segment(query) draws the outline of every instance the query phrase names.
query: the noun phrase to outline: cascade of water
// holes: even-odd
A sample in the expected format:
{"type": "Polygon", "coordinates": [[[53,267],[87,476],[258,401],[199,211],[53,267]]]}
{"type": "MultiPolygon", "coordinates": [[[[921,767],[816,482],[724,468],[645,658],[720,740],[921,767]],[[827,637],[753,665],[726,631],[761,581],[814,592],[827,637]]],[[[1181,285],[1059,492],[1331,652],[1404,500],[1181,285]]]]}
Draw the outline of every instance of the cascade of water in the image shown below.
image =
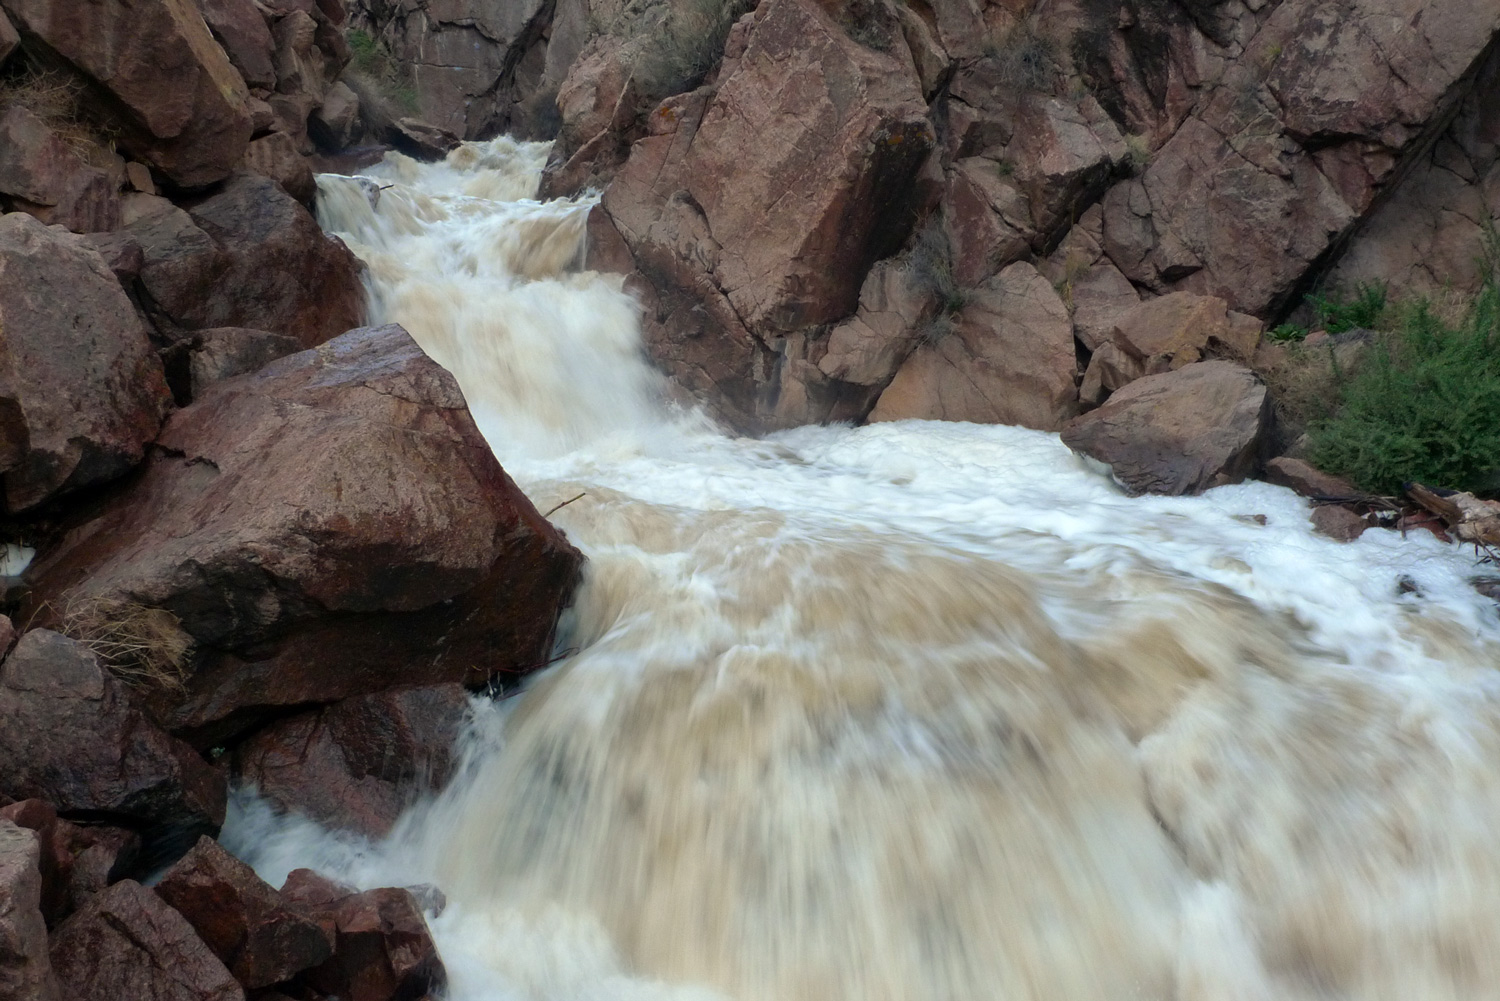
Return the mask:
{"type": "Polygon", "coordinates": [[[273,880],[294,864],[319,864],[370,882],[435,878],[454,902],[435,925],[458,999],[728,997],[748,1001],[1014,999],[1229,1001],[1500,998],[1500,617],[1466,585],[1471,561],[1434,541],[1374,532],[1347,546],[1313,535],[1301,500],[1263,483],[1220,488],[1199,499],[1127,498],[1048,435],[1012,428],[908,422],[869,428],[808,428],[760,441],[726,438],[698,416],[673,412],[640,352],[634,307],[613,279],[577,270],[588,202],[532,202],[545,147],[502,140],[465,146],[439,166],[392,157],[364,179],[322,177],[322,219],[366,260],[375,319],[402,323],[459,381],[493,449],[541,508],[584,491],[554,518],[590,557],[586,583],[565,625],[572,653],[505,708],[479,711],[461,778],[405,818],[387,844],[353,848],[241,798],[226,838],[273,880]],[[1400,594],[1398,573],[1417,579],[1421,594],[1400,594]]]}

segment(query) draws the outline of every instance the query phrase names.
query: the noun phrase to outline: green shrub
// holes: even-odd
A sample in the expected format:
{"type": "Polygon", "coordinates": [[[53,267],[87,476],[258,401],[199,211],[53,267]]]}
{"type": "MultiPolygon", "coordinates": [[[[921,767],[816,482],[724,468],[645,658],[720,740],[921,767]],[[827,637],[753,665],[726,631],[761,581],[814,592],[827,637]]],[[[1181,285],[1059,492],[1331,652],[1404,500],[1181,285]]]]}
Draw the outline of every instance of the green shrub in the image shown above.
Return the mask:
{"type": "Polygon", "coordinates": [[[1314,311],[1315,319],[1314,325],[1333,335],[1355,329],[1374,329],[1382,323],[1387,308],[1387,290],[1382,282],[1356,284],[1354,299],[1350,300],[1318,293],[1307,296],[1307,301],[1314,311]]]}
{"type": "MultiPolygon", "coordinates": [[[[1394,328],[1377,336],[1340,385],[1340,404],[1332,416],[1310,426],[1310,459],[1323,468],[1349,477],[1363,489],[1395,495],[1407,480],[1480,493],[1495,493],[1500,465],[1500,284],[1492,255],[1486,281],[1457,322],[1444,321],[1425,299],[1404,308],[1394,328]]],[[[1352,309],[1330,314],[1329,322],[1363,327],[1378,303],[1378,313],[1386,311],[1385,291],[1366,287],[1352,309]]]]}
{"type": "Polygon", "coordinates": [[[345,35],[351,52],[351,59],[344,72],[343,80],[360,96],[361,104],[379,124],[384,124],[389,120],[419,113],[418,95],[407,71],[393,55],[383,41],[360,28],[350,28],[345,35]]]}
{"type": "Polygon", "coordinates": [[[1290,323],[1283,323],[1267,331],[1267,337],[1271,340],[1277,342],[1302,342],[1310,332],[1308,328],[1290,323]]]}

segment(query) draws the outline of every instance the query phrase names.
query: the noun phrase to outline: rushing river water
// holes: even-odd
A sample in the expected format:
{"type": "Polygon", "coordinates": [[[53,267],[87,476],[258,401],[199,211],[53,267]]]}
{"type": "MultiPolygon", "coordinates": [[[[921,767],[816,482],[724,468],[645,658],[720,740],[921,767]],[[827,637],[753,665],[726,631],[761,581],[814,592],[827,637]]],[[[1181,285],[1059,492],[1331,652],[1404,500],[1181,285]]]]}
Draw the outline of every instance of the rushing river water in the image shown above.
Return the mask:
{"type": "Polygon", "coordinates": [[[497,139],[426,167],[395,156],[360,179],[321,178],[321,219],[367,262],[374,320],[399,322],[458,379],[496,455],[542,510],[582,493],[553,517],[591,561],[563,640],[571,654],[502,706],[477,706],[461,776],[377,846],[334,837],[241,795],[224,838],[271,880],[309,863],[369,886],[435,880],[452,901],[434,925],[456,1001],[701,998],[747,1001],[1249,1001],[1500,998],[1500,614],[1469,587],[1473,555],[1420,534],[1373,531],[1351,545],[1313,535],[1303,500],[1260,482],[1216,489],[1199,499],[1129,498],[1049,435],[1017,428],[924,422],[802,429],[759,440],[728,437],[699,416],[671,409],[640,349],[635,309],[614,278],[580,270],[586,201],[531,201],[547,148],[497,139]]]}

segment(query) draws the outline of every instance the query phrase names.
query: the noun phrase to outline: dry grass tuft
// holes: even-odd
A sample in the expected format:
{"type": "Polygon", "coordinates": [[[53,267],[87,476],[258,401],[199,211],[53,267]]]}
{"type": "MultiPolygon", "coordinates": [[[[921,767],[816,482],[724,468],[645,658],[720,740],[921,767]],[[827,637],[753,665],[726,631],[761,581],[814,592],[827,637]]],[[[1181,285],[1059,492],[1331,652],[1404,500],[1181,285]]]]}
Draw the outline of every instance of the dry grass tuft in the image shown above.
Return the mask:
{"type": "Polygon", "coordinates": [[[10,72],[0,78],[0,113],[12,106],[20,106],[35,114],[81,160],[95,167],[105,167],[114,151],[116,136],[113,130],[100,124],[90,113],[92,104],[86,83],[75,74],[59,69],[42,69],[30,64],[15,72],[10,72]]]}
{"type": "Polygon", "coordinates": [[[111,673],[133,687],[181,691],[187,678],[192,641],[182,629],[179,618],[168,611],[118,599],[88,597],[69,600],[58,630],[87,647],[111,673]]]}

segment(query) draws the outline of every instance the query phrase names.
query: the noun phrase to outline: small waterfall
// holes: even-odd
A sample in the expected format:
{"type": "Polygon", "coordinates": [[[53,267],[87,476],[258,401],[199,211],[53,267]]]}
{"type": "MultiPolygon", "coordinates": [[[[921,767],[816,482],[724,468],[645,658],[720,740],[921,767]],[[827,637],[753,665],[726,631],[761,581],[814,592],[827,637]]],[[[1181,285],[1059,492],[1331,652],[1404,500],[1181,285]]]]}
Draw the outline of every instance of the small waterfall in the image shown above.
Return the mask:
{"type": "Polygon", "coordinates": [[[532,201],[545,147],[498,138],[426,167],[394,155],[364,178],[322,177],[322,220],[366,261],[375,320],[401,322],[459,381],[493,449],[541,509],[583,492],[554,518],[590,557],[587,580],[565,626],[571,655],[536,679],[524,696],[479,712],[460,778],[378,845],[348,844],[241,799],[226,838],[273,880],[294,864],[317,864],[370,883],[435,879],[453,903],[435,925],[458,999],[732,998],[738,1001],[1263,1001],[1500,998],[1500,616],[1467,585],[1472,559],[1433,540],[1373,531],[1348,546],[1313,535],[1302,500],[1259,482],[1217,489],[1200,498],[1127,498],[1049,435],[1015,428],[908,422],[864,428],[806,428],[755,441],[726,437],[700,416],[673,409],[641,352],[635,309],[614,278],[577,270],[588,201],[532,201]]]}

